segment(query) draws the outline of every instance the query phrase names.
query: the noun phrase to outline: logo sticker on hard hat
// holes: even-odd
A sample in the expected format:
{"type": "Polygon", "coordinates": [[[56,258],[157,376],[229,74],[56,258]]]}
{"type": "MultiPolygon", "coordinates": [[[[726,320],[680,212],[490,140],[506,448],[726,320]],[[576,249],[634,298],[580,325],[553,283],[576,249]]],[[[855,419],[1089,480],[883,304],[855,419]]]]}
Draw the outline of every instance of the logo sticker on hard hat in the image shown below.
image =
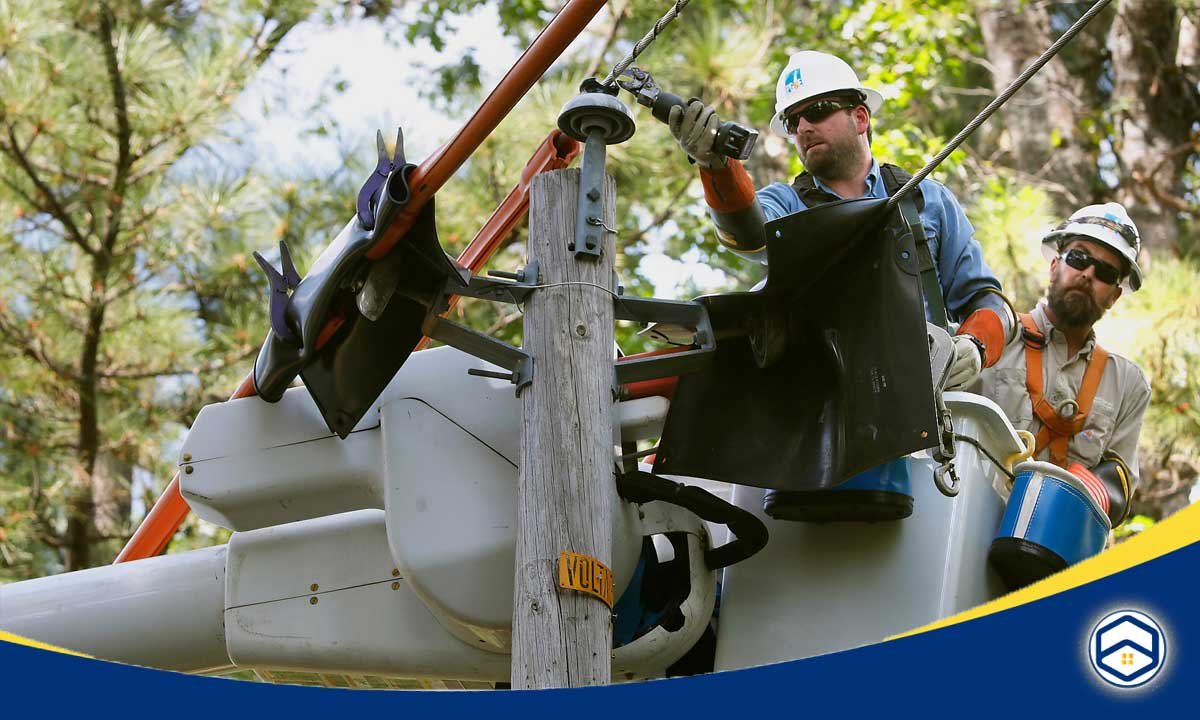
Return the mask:
{"type": "Polygon", "coordinates": [[[798,91],[803,84],[803,77],[800,69],[796,68],[789,72],[785,79],[785,88],[788,93],[792,93],[798,91]]]}
{"type": "Polygon", "coordinates": [[[1166,657],[1166,636],[1159,624],[1147,614],[1132,610],[1121,610],[1109,614],[1099,621],[1090,634],[1088,644],[1088,653],[1092,668],[1099,677],[1111,685],[1122,688],[1133,688],[1147,684],[1158,675],[1164,665],[1166,657]]]}

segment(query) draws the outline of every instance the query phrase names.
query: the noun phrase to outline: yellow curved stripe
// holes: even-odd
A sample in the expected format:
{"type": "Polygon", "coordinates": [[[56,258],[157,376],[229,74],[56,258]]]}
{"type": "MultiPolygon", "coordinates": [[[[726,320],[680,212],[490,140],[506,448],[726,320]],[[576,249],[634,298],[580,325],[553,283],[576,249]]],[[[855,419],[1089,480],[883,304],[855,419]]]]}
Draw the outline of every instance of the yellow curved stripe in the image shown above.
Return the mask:
{"type": "Polygon", "coordinates": [[[1122,543],[1039,582],[974,608],[907,632],[890,637],[884,641],[893,640],[961,623],[1035,601],[1103,578],[1156,558],[1200,540],[1200,502],[1183,509],[1145,531],[1122,543]]]}
{"type": "Polygon", "coordinates": [[[0,630],[0,642],[6,642],[75,656],[87,658],[91,658],[93,656],[52,645],[29,639],[0,630]]]}

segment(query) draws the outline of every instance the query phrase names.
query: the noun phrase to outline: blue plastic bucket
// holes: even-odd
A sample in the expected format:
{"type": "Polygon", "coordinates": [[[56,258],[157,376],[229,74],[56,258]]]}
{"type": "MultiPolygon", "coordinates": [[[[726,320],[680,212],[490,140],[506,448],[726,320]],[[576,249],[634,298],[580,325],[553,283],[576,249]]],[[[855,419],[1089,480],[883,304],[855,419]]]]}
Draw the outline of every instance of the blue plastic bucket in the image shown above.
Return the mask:
{"type": "Polygon", "coordinates": [[[1012,492],[996,538],[989,549],[989,562],[1009,587],[1014,589],[1028,585],[1098,553],[1104,548],[1111,526],[1109,518],[1095,503],[1081,481],[1064,469],[1049,463],[1030,461],[1016,465],[1012,492]]]}
{"type": "Polygon", "coordinates": [[[910,516],[914,508],[908,458],[904,457],[886,463],[853,476],[844,483],[828,490],[808,491],[766,491],[763,503],[764,513],[773,519],[809,522],[872,522],[897,520],[910,516]]]}

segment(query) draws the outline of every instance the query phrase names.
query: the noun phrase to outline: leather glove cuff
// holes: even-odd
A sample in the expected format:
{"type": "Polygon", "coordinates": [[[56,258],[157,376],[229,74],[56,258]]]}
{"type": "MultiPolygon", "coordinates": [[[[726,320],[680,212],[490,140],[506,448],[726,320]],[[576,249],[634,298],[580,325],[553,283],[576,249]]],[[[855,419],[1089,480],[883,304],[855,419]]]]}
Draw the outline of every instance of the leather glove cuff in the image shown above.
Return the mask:
{"type": "Polygon", "coordinates": [[[1004,325],[1001,318],[997,312],[989,308],[980,308],[967,317],[958,330],[957,335],[969,335],[981,345],[983,363],[983,367],[991,367],[1000,359],[1005,343],[1005,334],[1004,325]]]}
{"type": "Polygon", "coordinates": [[[717,169],[701,167],[699,175],[704,189],[705,200],[709,207],[718,212],[732,212],[742,210],[750,206],[756,199],[753,181],[739,160],[730,160],[717,169]]]}

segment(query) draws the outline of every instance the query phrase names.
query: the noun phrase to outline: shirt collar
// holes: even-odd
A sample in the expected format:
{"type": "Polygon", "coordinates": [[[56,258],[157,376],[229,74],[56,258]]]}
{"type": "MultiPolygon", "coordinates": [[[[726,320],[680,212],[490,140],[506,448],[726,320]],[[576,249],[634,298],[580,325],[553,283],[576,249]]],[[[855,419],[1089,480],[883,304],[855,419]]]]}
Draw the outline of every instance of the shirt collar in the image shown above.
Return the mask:
{"type": "MultiPolygon", "coordinates": [[[[1065,345],[1066,341],[1064,334],[1053,325],[1046,313],[1048,302],[1047,298],[1041,298],[1031,313],[1037,326],[1045,336],[1047,343],[1061,343],[1065,345]]],[[[1095,345],[1096,336],[1093,328],[1084,344],[1079,351],[1078,356],[1089,357],[1095,345]]]]}
{"type": "MultiPolygon", "coordinates": [[[[882,186],[879,166],[876,160],[872,158],[871,166],[865,180],[865,193],[864,197],[879,198],[886,197],[886,192],[880,193],[882,186]]],[[[838,193],[832,189],[813,174],[813,178],[815,186],[832,195],[840,199],[845,199],[838,193]]]]}

